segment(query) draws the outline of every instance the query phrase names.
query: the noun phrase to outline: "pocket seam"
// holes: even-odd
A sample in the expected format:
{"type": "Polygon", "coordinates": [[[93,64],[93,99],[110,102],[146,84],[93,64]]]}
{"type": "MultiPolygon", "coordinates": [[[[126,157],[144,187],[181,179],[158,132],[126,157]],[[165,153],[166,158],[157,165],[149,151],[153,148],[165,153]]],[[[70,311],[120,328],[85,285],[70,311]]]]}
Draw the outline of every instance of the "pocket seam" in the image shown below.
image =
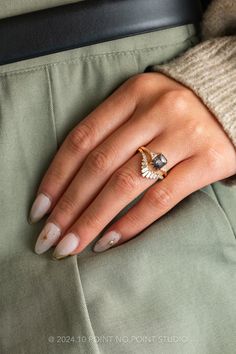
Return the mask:
{"type": "Polygon", "coordinates": [[[231,230],[233,235],[234,235],[235,241],[236,239],[236,235],[229,219],[225,210],[222,205],[221,206],[220,200],[217,194],[217,192],[216,192],[213,184],[209,185],[211,188],[215,196],[215,200],[207,193],[201,189],[199,191],[203,193],[212,199],[212,201],[216,203],[225,217],[225,218],[227,221],[231,230]]]}
{"type": "Polygon", "coordinates": [[[45,67],[46,74],[48,86],[49,100],[49,106],[51,118],[52,123],[53,127],[53,131],[56,142],[57,148],[57,150],[59,146],[58,141],[57,130],[56,126],[55,109],[53,100],[52,83],[51,74],[48,67],[45,67]]]}
{"type": "Polygon", "coordinates": [[[44,70],[46,68],[54,67],[60,65],[71,65],[80,63],[82,61],[90,60],[90,61],[99,59],[105,57],[113,57],[119,56],[134,55],[135,53],[139,53],[143,51],[147,52],[165,48],[175,47],[186,42],[191,42],[192,39],[196,37],[196,35],[191,35],[191,36],[181,41],[167,45],[159,45],[152,47],[146,48],[148,47],[129,50],[116,51],[97,54],[86,55],[82,55],[69,60],[53,62],[54,63],[49,63],[41,65],[37,65],[30,68],[17,70],[13,71],[5,72],[0,73],[0,77],[9,76],[19,75],[36,71],[44,70]]]}

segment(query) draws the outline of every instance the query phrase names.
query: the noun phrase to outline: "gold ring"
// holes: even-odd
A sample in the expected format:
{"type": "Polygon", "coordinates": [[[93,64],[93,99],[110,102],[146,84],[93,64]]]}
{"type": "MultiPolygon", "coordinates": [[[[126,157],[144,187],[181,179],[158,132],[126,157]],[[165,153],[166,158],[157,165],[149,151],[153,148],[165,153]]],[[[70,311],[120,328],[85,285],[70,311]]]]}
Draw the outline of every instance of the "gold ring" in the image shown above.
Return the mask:
{"type": "Polygon", "coordinates": [[[150,179],[163,179],[167,176],[167,172],[165,168],[163,170],[163,168],[168,163],[167,159],[162,153],[158,153],[151,151],[147,148],[143,146],[139,147],[137,151],[139,151],[142,155],[141,169],[141,173],[142,177],[150,179]]]}

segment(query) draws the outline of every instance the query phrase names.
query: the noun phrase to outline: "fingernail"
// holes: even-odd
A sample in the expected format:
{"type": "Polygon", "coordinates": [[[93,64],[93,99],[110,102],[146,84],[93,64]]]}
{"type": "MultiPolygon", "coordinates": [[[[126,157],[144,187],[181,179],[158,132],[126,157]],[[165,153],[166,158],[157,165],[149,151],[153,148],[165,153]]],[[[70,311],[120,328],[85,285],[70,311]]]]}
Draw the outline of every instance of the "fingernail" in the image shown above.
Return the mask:
{"type": "Polygon", "coordinates": [[[43,229],[38,237],[35,247],[35,251],[37,254],[41,254],[45,252],[52,247],[59,238],[61,233],[61,231],[59,227],[53,223],[47,223],[43,229]]]}
{"type": "Polygon", "coordinates": [[[75,233],[68,233],[59,243],[55,249],[55,250],[53,254],[53,258],[57,259],[61,259],[71,255],[72,252],[78,247],[80,240],[79,236],[74,234],[75,233]]]}
{"type": "Polygon", "coordinates": [[[45,194],[41,193],[36,197],[36,198],[32,206],[29,217],[29,222],[31,223],[35,223],[39,221],[46,213],[49,209],[51,205],[51,200],[45,194]]]}
{"type": "Polygon", "coordinates": [[[120,240],[121,236],[118,232],[114,231],[109,231],[111,232],[107,232],[103,237],[102,236],[99,240],[95,245],[93,249],[94,252],[102,252],[110,248],[120,240]]]}

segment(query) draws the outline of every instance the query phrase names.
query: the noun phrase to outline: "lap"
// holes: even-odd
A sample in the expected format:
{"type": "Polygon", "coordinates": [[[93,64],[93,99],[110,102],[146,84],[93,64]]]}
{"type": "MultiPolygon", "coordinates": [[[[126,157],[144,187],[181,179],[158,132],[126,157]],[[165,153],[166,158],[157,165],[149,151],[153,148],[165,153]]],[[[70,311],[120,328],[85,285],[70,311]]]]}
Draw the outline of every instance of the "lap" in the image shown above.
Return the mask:
{"type": "Polygon", "coordinates": [[[93,254],[91,245],[79,255],[59,262],[53,261],[48,253],[39,257],[32,252],[36,238],[43,225],[43,221],[36,225],[28,225],[27,215],[39,183],[46,169],[62,141],[70,130],[124,81],[153,64],[170,59],[193,44],[196,39],[192,25],[176,29],[156,32],[69,51],[0,67],[1,126],[0,135],[1,220],[0,245],[2,318],[2,351],[6,353],[19,352],[77,353],[78,349],[83,353],[157,353],[213,353],[232,352],[235,345],[233,321],[236,313],[235,294],[235,226],[232,212],[236,203],[236,192],[218,184],[197,192],[187,198],[166,215],[129,242],[102,254],[93,254]]]}

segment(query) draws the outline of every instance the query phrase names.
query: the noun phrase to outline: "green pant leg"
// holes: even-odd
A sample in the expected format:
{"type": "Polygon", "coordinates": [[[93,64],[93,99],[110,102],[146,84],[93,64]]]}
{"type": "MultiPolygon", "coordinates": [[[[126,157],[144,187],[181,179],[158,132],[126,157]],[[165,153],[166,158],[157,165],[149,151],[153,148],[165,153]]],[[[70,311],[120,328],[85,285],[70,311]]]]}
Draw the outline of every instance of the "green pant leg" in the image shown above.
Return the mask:
{"type": "MultiPolygon", "coordinates": [[[[6,353],[121,353],[231,353],[234,347],[233,322],[235,311],[233,272],[235,255],[234,251],[235,241],[229,218],[219,204],[216,195],[211,187],[192,195],[164,217],[128,243],[99,255],[92,253],[92,245],[79,255],[57,262],[51,260],[50,253],[40,256],[34,255],[33,250],[37,235],[43,226],[43,222],[33,226],[27,223],[27,215],[39,183],[58,147],[71,128],[110,94],[113,90],[130,77],[151,65],[172,58],[192,44],[195,39],[193,26],[142,35],[7,65],[0,67],[0,97],[1,102],[0,131],[1,150],[0,154],[1,206],[0,258],[1,266],[1,352],[6,353]]],[[[235,203],[232,197],[232,208],[235,203]]]]}

